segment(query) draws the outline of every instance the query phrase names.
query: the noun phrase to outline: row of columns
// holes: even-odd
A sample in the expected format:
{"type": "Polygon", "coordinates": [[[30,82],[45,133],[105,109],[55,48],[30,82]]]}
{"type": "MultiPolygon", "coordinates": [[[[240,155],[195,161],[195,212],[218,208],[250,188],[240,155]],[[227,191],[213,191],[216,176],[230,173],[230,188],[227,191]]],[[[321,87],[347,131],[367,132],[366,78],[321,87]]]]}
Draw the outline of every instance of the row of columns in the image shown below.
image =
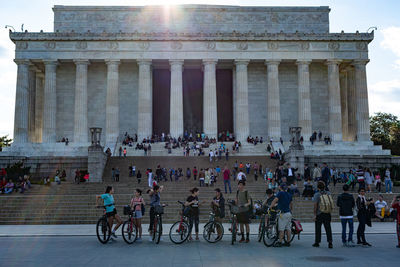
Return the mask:
{"type": "MultiPolygon", "coordinates": [[[[45,75],[33,67],[29,60],[16,60],[18,67],[15,114],[14,143],[36,142],[51,143],[56,142],[56,115],[57,111],[56,90],[56,71],[58,62],[54,60],[44,61],[45,69],[45,75]]],[[[333,141],[352,141],[356,139],[360,141],[369,141],[368,98],[365,67],[368,61],[354,61],[352,65],[339,72],[340,60],[328,60],[326,63],[328,67],[329,131],[333,141]]],[[[233,88],[234,104],[234,132],[239,140],[244,140],[249,134],[248,83],[248,68],[249,60],[235,60],[234,84],[233,88]]],[[[74,143],[88,143],[88,116],[87,103],[88,99],[87,86],[88,60],[74,60],[76,67],[74,123],[74,143]]],[[[137,61],[139,68],[138,109],[138,138],[149,137],[152,133],[152,90],[151,59],[141,59],[137,61]]],[[[106,142],[110,144],[115,143],[119,135],[119,68],[120,60],[106,60],[107,68],[106,127],[106,142]]],[[[217,137],[217,120],[216,59],[203,59],[204,71],[203,122],[205,134],[211,137],[217,137]]],[[[267,104],[268,136],[277,139],[281,136],[279,73],[280,60],[268,60],[264,62],[267,67],[267,104]]],[[[296,62],[298,69],[298,122],[302,130],[302,135],[308,138],[312,133],[312,120],[309,66],[312,60],[300,60],[296,62]]],[[[182,76],[184,60],[170,60],[171,78],[170,119],[170,132],[172,136],[183,135],[183,93],[182,76]]]]}

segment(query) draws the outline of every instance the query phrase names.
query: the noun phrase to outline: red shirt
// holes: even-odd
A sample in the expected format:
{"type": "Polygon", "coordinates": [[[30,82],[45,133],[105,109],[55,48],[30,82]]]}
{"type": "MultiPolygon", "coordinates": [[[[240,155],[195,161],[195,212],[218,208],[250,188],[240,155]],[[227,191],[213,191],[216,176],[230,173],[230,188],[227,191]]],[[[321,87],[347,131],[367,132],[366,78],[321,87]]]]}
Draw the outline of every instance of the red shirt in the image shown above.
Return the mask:
{"type": "Polygon", "coordinates": [[[230,170],[229,169],[225,169],[223,173],[224,179],[225,180],[229,180],[230,176],[230,170]]]}
{"type": "Polygon", "coordinates": [[[6,186],[7,182],[8,181],[3,181],[3,179],[0,183],[0,187],[2,188],[6,186]]]}
{"type": "Polygon", "coordinates": [[[397,210],[397,222],[400,223],[400,202],[397,202],[393,204],[392,207],[393,208],[397,210]]]}

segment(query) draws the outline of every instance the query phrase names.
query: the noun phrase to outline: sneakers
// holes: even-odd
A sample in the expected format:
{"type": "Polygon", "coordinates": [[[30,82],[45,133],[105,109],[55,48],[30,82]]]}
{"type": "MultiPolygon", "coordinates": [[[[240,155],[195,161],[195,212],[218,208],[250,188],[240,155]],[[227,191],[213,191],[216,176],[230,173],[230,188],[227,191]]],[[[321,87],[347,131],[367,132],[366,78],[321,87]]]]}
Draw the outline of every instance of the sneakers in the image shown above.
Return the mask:
{"type": "Polygon", "coordinates": [[[244,243],[245,241],[246,240],[242,237],[239,242],[240,243],[244,243]]]}
{"type": "Polygon", "coordinates": [[[274,247],[281,247],[284,245],[282,243],[278,241],[279,242],[275,242],[273,246],[274,247]]]}
{"type": "Polygon", "coordinates": [[[315,247],[319,247],[319,243],[315,243],[311,246],[315,247]]]}
{"type": "Polygon", "coordinates": [[[153,242],[153,239],[151,235],[149,238],[149,242],[153,242]]]}
{"type": "Polygon", "coordinates": [[[248,243],[250,242],[249,238],[246,238],[245,242],[248,243]]]}
{"type": "Polygon", "coordinates": [[[363,246],[367,246],[371,247],[373,245],[369,244],[371,243],[366,242],[362,243],[363,246]]]}
{"type": "Polygon", "coordinates": [[[355,243],[351,240],[347,242],[347,246],[350,247],[355,247],[355,243]]]}

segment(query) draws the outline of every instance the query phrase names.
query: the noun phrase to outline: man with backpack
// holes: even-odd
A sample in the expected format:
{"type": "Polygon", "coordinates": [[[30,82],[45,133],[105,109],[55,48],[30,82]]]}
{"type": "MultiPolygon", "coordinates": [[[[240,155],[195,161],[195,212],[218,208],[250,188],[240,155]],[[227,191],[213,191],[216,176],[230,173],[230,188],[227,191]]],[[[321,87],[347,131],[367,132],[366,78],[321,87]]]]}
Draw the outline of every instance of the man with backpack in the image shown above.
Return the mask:
{"type": "Polygon", "coordinates": [[[319,181],[317,187],[319,191],[315,193],[313,201],[314,201],[314,208],[315,234],[315,242],[312,247],[319,247],[319,243],[321,242],[321,229],[323,223],[325,230],[327,236],[328,246],[329,248],[333,248],[332,240],[331,219],[331,213],[333,209],[333,201],[332,197],[329,192],[325,191],[326,186],[324,182],[319,181]]]}
{"type": "Polygon", "coordinates": [[[347,183],[343,185],[343,190],[344,192],[340,195],[338,197],[337,201],[337,205],[339,208],[339,213],[341,221],[342,227],[342,242],[344,247],[354,247],[355,245],[352,239],[353,235],[354,228],[353,223],[353,210],[355,206],[355,201],[352,195],[348,193],[350,187],[347,183]],[[348,239],[346,239],[346,227],[348,223],[349,225],[349,232],[348,239]]]}
{"type": "Polygon", "coordinates": [[[237,216],[238,222],[240,224],[241,238],[240,243],[246,242],[247,243],[249,242],[249,238],[250,228],[249,226],[251,213],[253,207],[251,198],[248,191],[245,188],[245,181],[241,179],[238,183],[238,190],[236,196],[236,201],[237,205],[239,208],[239,212],[237,216]],[[246,228],[246,240],[244,237],[244,225],[246,228]]]}

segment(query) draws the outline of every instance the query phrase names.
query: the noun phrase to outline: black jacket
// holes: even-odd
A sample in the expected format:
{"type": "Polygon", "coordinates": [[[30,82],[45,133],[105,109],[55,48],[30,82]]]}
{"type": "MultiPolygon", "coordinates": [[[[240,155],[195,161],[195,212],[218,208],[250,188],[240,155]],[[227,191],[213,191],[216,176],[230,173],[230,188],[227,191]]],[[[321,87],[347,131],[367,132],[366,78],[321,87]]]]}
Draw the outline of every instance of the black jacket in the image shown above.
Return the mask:
{"type": "Polygon", "coordinates": [[[352,216],[353,214],[353,209],[355,205],[355,201],[352,195],[348,193],[343,193],[337,197],[337,205],[339,208],[339,215],[342,216],[352,216]]]}

